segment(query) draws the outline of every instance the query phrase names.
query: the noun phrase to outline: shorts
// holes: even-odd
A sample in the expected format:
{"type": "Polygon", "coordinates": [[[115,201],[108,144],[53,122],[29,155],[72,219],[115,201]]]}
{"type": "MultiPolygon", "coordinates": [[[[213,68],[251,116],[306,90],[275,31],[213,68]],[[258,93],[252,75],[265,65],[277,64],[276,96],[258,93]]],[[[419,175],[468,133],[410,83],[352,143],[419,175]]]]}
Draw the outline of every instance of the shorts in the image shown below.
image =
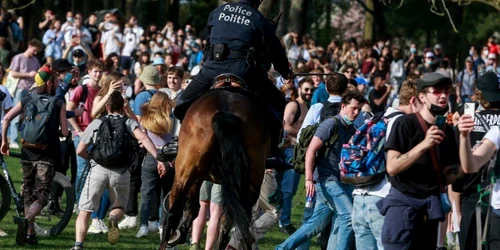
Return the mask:
{"type": "Polygon", "coordinates": [[[99,165],[96,165],[91,167],[82,191],[79,202],[79,209],[84,211],[91,212],[98,211],[100,205],[101,197],[105,190],[108,189],[110,204],[110,211],[117,208],[124,210],[126,207],[128,200],[130,188],[130,173],[129,171],[115,170],[105,168],[99,165]]]}
{"type": "Polygon", "coordinates": [[[200,189],[200,201],[209,201],[216,204],[222,204],[221,189],[221,185],[212,183],[208,181],[204,181],[200,189]]]}
{"type": "Polygon", "coordinates": [[[55,174],[55,164],[50,162],[44,161],[35,161],[21,160],[21,162],[23,173],[23,184],[22,193],[24,200],[25,207],[29,207],[32,203],[36,201],[43,207],[47,205],[51,191],[53,179],[55,174]]]}

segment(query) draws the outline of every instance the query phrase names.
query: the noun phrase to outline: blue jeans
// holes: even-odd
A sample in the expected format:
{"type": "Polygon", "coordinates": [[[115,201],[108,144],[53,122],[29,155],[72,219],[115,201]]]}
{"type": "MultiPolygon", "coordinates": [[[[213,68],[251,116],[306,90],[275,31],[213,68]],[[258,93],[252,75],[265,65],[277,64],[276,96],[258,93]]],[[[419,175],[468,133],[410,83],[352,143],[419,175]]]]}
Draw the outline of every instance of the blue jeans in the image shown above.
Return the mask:
{"type": "Polygon", "coordinates": [[[140,209],[141,213],[140,218],[140,226],[148,226],[148,222],[151,218],[155,218],[152,221],[158,220],[158,212],[150,210],[159,207],[155,204],[160,204],[159,195],[161,191],[160,179],[157,168],[157,161],[152,155],[148,153],[145,157],[141,172],[141,181],[142,181],[140,193],[141,193],[141,202],[140,209]],[[151,217],[150,213],[156,216],[151,217]],[[153,200],[156,199],[156,201],[153,200]]]}
{"type": "Polygon", "coordinates": [[[94,212],[92,212],[92,216],[91,214],[92,219],[98,218],[98,219],[102,220],[105,218],[110,205],[109,196],[108,190],[106,188],[101,198],[99,209],[98,211],[94,212]]]}
{"type": "MultiPolygon", "coordinates": [[[[82,190],[87,176],[89,171],[89,162],[85,159],[77,155],[77,169],[75,185],[76,200],[76,204],[78,204],[81,193],[82,190]]],[[[75,149],[77,148],[80,141],[80,136],[74,136],[73,140],[74,146],[75,144],[75,149]]]]}
{"type": "Polygon", "coordinates": [[[376,250],[383,250],[384,248],[382,244],[382,228],[384,221],[384,216],[381,215],[376,205],[377,202],[382,199],[381,197],[369,195],[355,195],[352,213],[352,224],[355,236],[357,249],[376,250]]]}
{"type": "MultiPolygon", "coordinates": [[[[297,191],[301,176],[300,174],[293,169],[289,169],[278,173],[276,180],[281,183],[281,189],[283,193],[283,204],[280,215],[279,222],[280,227],[287,226],[291,224],[291,216],[292,202],[293,198],[297,191]]],[[[293,148],[284,148],[285,160],[289,163],[293,157],[293,148]]]]}
{"type": "MultiPolygon", "coordinates": [[[[279,245],[274,249],[279,250],[289,250],[298,248],[300,245],[300,249],[308,249],[307,246],[302,244],[309,244],[310,239],[319,234],[328,224],[335,216],[334,210],[329,205],[327,199],[326,199],[320,186],[320,184],[316,184],[315,187],[316,191],[315,196],[315,203],[312,215],[300,228],[285,240],[282,244],[279,245]]],[[[306,214],[303,216],[306,217],[306,214]]]]}
{"type": "Polygon", "coordinates": [[[351,217],[353,204],[352,201],[352,193],[354,186],[341,183],[340,180],[334,180],[330,181],[321,181],[320,186],[329,206],[334,207],[336,211],[338,218],[332,228],[332,232],[338,230],[337,239],[330,237],[328,244],[328,249],[349,250],[353,236],[352,224],[351,217]]]}
{"type": "MultiPolygon", "coordinates": [[[[19,124],[20,116],[16,116],[11,122],[9,129],[8,136],[11,143],[19,143],[18,135],[19,131],[19,124]]],[[[17,89],[14,96],[13,103],[15,105],[21,101],[28,93],[26,90],[21,89],[17,89]]]]}

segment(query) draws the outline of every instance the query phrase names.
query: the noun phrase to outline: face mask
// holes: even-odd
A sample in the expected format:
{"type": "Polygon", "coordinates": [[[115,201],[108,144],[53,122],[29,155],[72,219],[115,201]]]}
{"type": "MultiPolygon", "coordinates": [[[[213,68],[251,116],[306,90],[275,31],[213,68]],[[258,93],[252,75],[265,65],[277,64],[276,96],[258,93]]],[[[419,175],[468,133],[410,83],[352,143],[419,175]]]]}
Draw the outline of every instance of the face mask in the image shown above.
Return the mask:
{"type": "Polygon", "coordinates": [[[484,55],[488,55],[489,53],[489,51],[488,50],[484,50],[483,53],[484,55]]]}
{"type": "Polygon", "coordinates": [[[426,59],[426,63],[430,65],[432,65],[432,59],[426,59]]]}
{"type": "Polygon", "coordinates": [[[416,48],[410,48],[410,52],[412,53],[416,53],[417,49],[416,51],[416,48]]]}
{"type": "Polygon", "coordinates": [[[72,17],[67,17],[67,21],[69,22],[73,22],[74,20],[74,18],[72,17]]]}
{"type": "Polygon", "coordinates": [[[378,48],[381,49],[384,47],[384,43],[382,42],[383,43],[378,43],[378,48]]]}
{"type": "Polygon", "coordinates": [[[470,56],[473,56],[474,54],[472,50],[470,50],[469,53],[470,56]]]}
{"type": "Polygon", "coordinates": [[[348,119],[347,115],[343,115],[344,122],[348,125],[352,125],[354,123],[348,119]]]}
{"type": "Polygon", "coordinates": [[[161,44],[163,42],[163,38],[158,38],[157,41],[158,44],[161,44]]]}
{"type": "Polygon", "coordinates": [[[449,110],[448,105],[446,107],[442,107],[432,104],[431,103],[431,107],[429,109],[430,112],[434,117],[439,115],[441,116],[445,115],[448,111],[449,110]]]}

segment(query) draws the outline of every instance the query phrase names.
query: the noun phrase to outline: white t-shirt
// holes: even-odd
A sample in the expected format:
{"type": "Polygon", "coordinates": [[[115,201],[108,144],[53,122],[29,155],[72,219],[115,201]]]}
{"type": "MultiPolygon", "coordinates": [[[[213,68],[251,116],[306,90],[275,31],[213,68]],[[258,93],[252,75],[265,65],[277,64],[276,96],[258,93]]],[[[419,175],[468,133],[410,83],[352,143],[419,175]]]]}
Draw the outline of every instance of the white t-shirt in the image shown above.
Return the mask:
{"type": "Polygon", "coordinates": [[[3,122],[3,118],[5,114],[5,110],[9,109],[13,107],[13,99],[9,92],[8,91],[5,86],[1,85],[0,86],[0,91],[6,94],[6,96],[2,102],[0,102],[1,104],[0,118],[3,122]]]}
{"type": "Polygon", "coordinates": [[[105,56],[107,57],[109,54],[114,53],[120,55],[120,48],[116,43],[113,38],[116,37],[120,43],[121,42],[123,41],[123,35],[120,33],[114,33],[114,37],[112,32],[107,32],[109,33],[106,33],[104,40],[106,42],[105,47],[105,56]]]}
{"type": "MultiPolygon", "coordinates": [[[[500,131],[498,126],[494,126],[489,130],[483,138],[483,140],[486,139],[490,141],[495,145],[495,149],[498,150],[500,149],[500,131]]],[[[500,209],[500,179],[494,184],[493,189],[493,191],[491,201],[491,206],[495,209],[500,209]]]]}
{"type": "Polygon", "coordinates": [[[122,56],[125,56],[130,57],[132,52],[138,45],[138,41],[139,41],[134,33],[130,32],[127,32],[124,37],[124,44],[122,52],[122,56]]]}

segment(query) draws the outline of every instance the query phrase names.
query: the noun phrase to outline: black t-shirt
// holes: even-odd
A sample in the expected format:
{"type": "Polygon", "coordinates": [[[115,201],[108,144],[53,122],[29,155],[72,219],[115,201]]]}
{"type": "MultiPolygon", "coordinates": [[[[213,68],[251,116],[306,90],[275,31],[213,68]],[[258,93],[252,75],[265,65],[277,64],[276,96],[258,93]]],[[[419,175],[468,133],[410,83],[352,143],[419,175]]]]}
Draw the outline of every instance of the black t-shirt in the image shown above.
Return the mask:
{"type": "Polygon", "coordinates": [[[88,24],[84,26],[89,30],[89,31],[92,37],[92,42],[95,42],[97,38],[98,33],[100,32],[97,25],[90,25],[88,24]]]}
{"type": "MultiPolygon", "coordinates": [[[[424,199],[432,195],[439,195],[440,189],[436,174],[429,151],[428,151],[408,169],[395,176],[389,176],[389,180],[393,187],[405,194],[415,198],[424,199]]],[[[395,121],[391,132],[385,146],[385,150],[395,150],[403,154],[408,152],[424,140],[425,134],[415,114],[410,114],[400,117],[395,121]]],[[[454,135],[453,129],[450,125],[446,125],[445,130],[445,137],[442,143],[435,147],[441,171],[446,167],[459,163],[458,147],[454,135]]],[[[430,127],[432,124],[426,124],[430,127]]]]}
{"type": "Polygon", "coordinates": [[[385,102],[381,103],[381,105],[379,106],[374,103],[374,100],[381,98],[385,93],[386,92],[385,87],[384,89],[378,90],[372,89],[370,92],[368,97],[371,109],[372,109],[372,113],[376,114],[377,113],[384,112],[387,102],[387,98],[385,102]]]}
{"type": "MultiPolygon", "coordinates": [[[[483,121],[491,128],[491,127],[500,125],[500,110],[484,110],[479,112],[475,116],[475,125],[473,130],[470,134],[471,142],[472,146],[473,146],[481,142],[484,136],[489,129],[481,122],[479,117],[482,117],[483,121]]],[[[489,184],[489,181],[484,166],[481,170],[476,173],[470,174],[466,174],[464,178],[458,180],[452,184],[453,191],[462,193],[461,195],[463,200],[469,195],[477,192],[477,185],[483,181],[482,185],[483,187],[489,184]]],[[[458,131],[455,126],[455,131],[458,137],[458,131]]],[[[462,110],[458,112],[463,114],[463,106],[462,110]]]]}
{"type": "MultiPolygon", "coordinates": [[[[54,137],[53,139],[54,145],[50,145],[47,150],[42,150],[22,147],[21,152],[21,159],[31,161],[45,161],[50,162],[55,164],[59,164],[61,160],[60,156],[61,154],[61,148],[59,140],[59,133],[53,135],[54,137]]],[[[56,110],[55,114],[59,117],[63,103],[63,101],[58,99],[55,106],[56,110]]],[[[20,101],[23,108],[26,104],[26,103],[30,101],[32,95],[28,95],[20,101]]],[[[60,130],[58,126],[57,131],[60,130]]],[[[21,129],[23,126],[21,123],[21,129]]],[[[58,122],[60,120],[57,118],[58,122]]],[[[19,121],[22,122],[22,119],[19,121]]]]}

